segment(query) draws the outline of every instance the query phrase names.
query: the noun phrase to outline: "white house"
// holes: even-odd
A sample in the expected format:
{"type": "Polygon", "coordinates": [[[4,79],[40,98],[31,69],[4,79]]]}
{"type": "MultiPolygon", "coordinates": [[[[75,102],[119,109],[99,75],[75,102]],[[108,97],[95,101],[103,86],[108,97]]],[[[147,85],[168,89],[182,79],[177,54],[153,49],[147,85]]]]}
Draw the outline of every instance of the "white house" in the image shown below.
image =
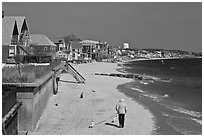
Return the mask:
{"type": "Polygon", "coordinates": [[[71,41],[70,46],[72,49],[71,54],[72,52],[72,60],[78,60],[83,59],[82,54],[82,49],[83,47],[81,43],[79,42],[72,42],[71,41]]]}
{"type": "Polygon", "coordinates": [[[83,49],[82,50],[84,58],[91,59],[96,59],[98,55],[97,52],[98,54],[98,50],[100,50],[100,41],[86,40],[84,40],[80,42],[83,46],[83,49]]]}

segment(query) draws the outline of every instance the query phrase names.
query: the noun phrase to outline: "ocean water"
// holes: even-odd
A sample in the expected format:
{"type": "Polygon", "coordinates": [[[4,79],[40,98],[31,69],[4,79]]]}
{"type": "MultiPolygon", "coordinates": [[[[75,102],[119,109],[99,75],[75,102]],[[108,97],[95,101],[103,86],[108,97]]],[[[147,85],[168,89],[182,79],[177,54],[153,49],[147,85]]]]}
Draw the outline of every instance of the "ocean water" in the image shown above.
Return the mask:
{"type": "Polygon", "coordinates": [[[139,103],[145,106],[154,115],[156,128],[155,129],[154,134],[159,134],[172,135],[179,134],[192,135],[196,134],[201,135],[202,133],[202,58],[188,58],[186,59],[155,60],[136,61],[125,64],[123,70],[128,73],[140,74],[149,76],[156,77],[156,80],[146,80],[140,81],[136,80],[135,82],[128,83],[118,86],[118,90],[129,96],[139,103]]]}

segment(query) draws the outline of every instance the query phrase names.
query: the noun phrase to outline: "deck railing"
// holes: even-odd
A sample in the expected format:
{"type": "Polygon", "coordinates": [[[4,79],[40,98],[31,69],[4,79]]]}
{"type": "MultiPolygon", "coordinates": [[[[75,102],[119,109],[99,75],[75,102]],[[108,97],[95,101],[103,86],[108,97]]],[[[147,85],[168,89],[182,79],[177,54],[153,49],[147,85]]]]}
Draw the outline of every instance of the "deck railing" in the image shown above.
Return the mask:
{"type": "Polygon", "coordinates": [[[18,134],[18,109],[20,108],[21,104],[21,102],[18,102],[17,99],[16,95],[16,91],[11,91],[11,90],[9,91],[3,91],[2,96],[2,118],[3,116],[2,121],[2,134],[5,135],[14,135],[18,134]]]}

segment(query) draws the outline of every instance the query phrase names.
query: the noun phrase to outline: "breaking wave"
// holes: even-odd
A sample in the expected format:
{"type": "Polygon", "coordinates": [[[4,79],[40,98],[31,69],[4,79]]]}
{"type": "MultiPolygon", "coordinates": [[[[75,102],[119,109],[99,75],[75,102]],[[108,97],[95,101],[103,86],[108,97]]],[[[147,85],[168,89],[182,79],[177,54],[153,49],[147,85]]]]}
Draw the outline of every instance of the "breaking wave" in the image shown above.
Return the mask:
{"type": "Polygon", "coordinates": [[[138,88],[130,88],[133,90],[138,91],[142,93],[144,92],[144,91],[138,88]]]}
{"type": "Polygon", "coordinates": [[[185,109],[181,107],[172,107],[168,105],[165,105],[166,108],[167,106],[167,108],[177,112],[189,115],[195,117],[202,117],[202,113],[200,112],[198,112],[190,110],[185,109]]]}

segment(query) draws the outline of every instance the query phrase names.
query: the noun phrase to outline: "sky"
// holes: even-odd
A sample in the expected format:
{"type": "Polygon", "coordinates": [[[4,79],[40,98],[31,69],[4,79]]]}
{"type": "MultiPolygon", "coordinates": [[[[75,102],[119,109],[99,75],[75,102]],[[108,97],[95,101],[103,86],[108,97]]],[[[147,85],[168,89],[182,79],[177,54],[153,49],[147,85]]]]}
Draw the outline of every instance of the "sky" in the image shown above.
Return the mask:
{"type": "Polygon", "coordinates": [[[123,42],[128,42],[131,48],[140,48],[176,49],[188,51],[201,52],[202,50],[202,2],[197,2],[193,3],[177,2],[172,3],[166,2],[159,3],[157,2],[147,2],[143,3],[139,2],[86,2],[45,2],[2,2],[2,10],[4,10],[5,16],[25,16],[27,20],[28,26],[31,34],[43,34],[49,37],[60,37],[73,34],[82,39],[88,39],[106,42],[111,46],[122,45],[123,42]]]}

